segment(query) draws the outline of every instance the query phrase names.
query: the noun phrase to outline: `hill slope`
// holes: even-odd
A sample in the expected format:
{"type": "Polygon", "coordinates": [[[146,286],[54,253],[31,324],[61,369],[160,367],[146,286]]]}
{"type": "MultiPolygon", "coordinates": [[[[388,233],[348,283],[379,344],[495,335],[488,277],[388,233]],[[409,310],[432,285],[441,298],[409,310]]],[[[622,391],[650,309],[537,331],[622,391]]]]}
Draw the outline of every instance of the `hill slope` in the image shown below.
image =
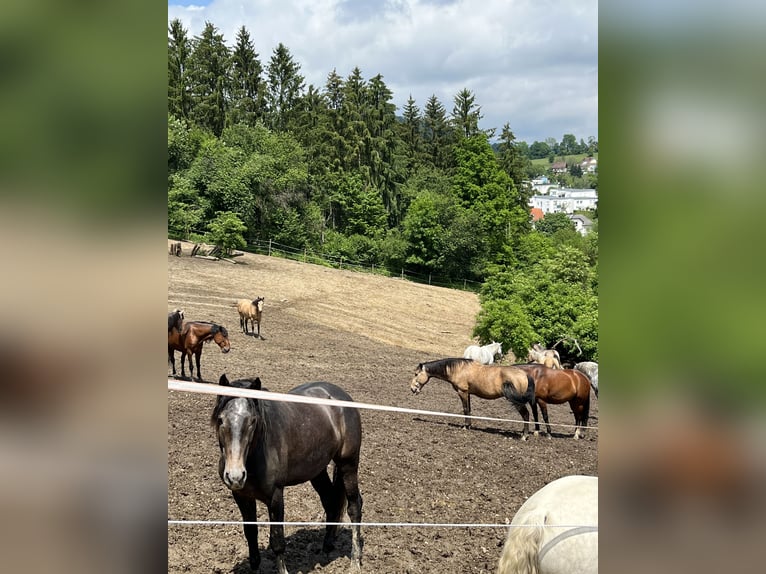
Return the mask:
{"type": "Polygon", "coordinates": [[[465,347],[473,343],[471,334],[480,306],[476,294],[414,283],[399,279],[330,268],[262,255],[248,254],[237,258],[239,264],[188,257],[192,244],[183,243],[183,257],[168,257],[168,308],[184,308],[188,320],[208,320],[220,322],[233,329],[237,315],[230,305],[237,299],[265,296],[264,322],[270,309],[278,309],[301,320],[366,337],[375,341],[441,356],[461,356],[465,347]]]}

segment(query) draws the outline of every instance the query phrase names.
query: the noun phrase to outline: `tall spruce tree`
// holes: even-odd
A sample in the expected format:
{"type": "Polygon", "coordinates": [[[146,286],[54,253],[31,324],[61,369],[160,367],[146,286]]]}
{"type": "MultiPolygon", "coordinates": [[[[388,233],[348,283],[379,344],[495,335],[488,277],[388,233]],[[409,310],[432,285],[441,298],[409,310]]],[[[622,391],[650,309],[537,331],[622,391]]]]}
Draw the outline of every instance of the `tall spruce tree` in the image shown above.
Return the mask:
{"type": "Polygon", "coordinates": [[[400,128],[402,134],[401,138],[403,142],[407,176],[411,175],[422,160],[423,148],[423,122],[419,107],[416,104],[411,93],[403,109],[403,121],[400,128]]]}
{"type": "Polygon", "coordinates": [[[505,123],[498,144],[498,157],[500,165],[503,169],[511,178],[518,189],[521,189],[521,185],[527,176],[527,168],[530,162],[528,158],[523,154],[519,148],[519,144],[510,128],[509,123],[505,123]]]}
{"type": "Polygon", "coordinates": [[[173,19],[168,29],[168,112],[178,118],[188,119],[191,107],[190,82],[188,66],[192,45],[191,41],[188,37],[188,33],[179,19],[173,19]]]}
{"type": "Polygon", "coordinates": [[[424,128],[424,145],[426,158],[435,167],[442,169],[448,169],[452,163],[452,131],[447,120],[445,108],[434,94],[428,100],[425,107],[423,120],[424,128]]]}
{"type": "Polygon", "coordinates": [[[265,90],[261,76],[262,68],[249,33],[243,25],[238,31],[235,44],[231,56],[231,101],[229,117],[229,124],[243,123],[253,126],[263,113],[265,90]]]}
{"type": "Polygon", "coordinates": [[[213,132],[216,136],[220,136],[224,128],[228,104],[227,100],[230,82],[229,71],[230,55],[223,36],[212,23],[206,22],[202,34],[194,39],[194,48],[190,58],[190,72],[192,91],[192,102],[191,117],[197,124],[206,128],[213,132]]]}
{"type": "Polygon", "coordinates": [[[275,131],[282,132],[288,130],[296,106],[299,99],[303,94],[304,84],[304,78],[300,73],[300,64],[294,60],[288,48],[280,42],[274,50],[267,68],[267,89],[268,125],[275,131]]]}
{"type": "Polygon", "coordinates": [[[470,137],[478,134],[480,131],[478,126],[479,120],[483,118],[480,107],[475,102],[475,96],[469,89],[465,88],[454,97],[454,105],[451,117],[450,119],[457,133],[464,137],[470,137]]]}

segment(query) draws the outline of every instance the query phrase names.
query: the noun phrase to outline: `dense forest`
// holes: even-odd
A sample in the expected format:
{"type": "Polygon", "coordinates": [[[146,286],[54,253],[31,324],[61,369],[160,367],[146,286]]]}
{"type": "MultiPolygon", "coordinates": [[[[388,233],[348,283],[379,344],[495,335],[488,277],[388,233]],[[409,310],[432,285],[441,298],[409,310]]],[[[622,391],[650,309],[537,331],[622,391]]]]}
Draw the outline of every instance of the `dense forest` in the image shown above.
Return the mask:
{"type": "MultiPolygon", "coordinates": [[[[475,333],[482,341],[498,340],[521,356],[534,341],[550,345],[563,338],[580,343],[578,360],[597,359],[597,222],[587,236],[580,235],[566,216],[546,217],[533,230],[528,203],[530,189],[522,182],[544,171],[530,159],[599,151],[594,137],[578,143],[571,133],[557,142],[518,142],[507,122],[494,142],[495,130],[480,130],[481,107],[467,87],[455,94],[450,112],[434,94],[421,107],[411,96],[399,114],[381,74],[366,79],[357,67],[344,76],[330,70],[324,86],[305,85],[300,65],[282,43],[263,64],[247,29],[241,26],[231,47],[214,25],[208,22],[200,35],[192,38],[178,19],[168,27],[168,228],[170,236],[196,240],[230,241],[226,247],[241,247],[264,238],[311,253],[340,257],[396,275],[402,270],[480,286],[482,306],[475,333]]],[[[565,183],[578,184],[582,174],[571,173],[565,183]]],[[[566,342],[560,351],[576,347],[566,342]]]]}

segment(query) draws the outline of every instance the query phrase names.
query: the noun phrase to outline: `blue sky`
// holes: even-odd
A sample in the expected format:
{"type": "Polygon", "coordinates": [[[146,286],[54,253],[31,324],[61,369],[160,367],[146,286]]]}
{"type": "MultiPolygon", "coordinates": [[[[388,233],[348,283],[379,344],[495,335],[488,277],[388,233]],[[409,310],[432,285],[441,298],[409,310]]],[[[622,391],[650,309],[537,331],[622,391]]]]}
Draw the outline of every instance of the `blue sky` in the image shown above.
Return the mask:
{"type": "Polygon", "coordinates": [[[578,140],[598,135],[597,0],[169,0],[168,21],[178,17],[193,36],[200,33],[206,21],[214,23],[231,47],[238,29],[243,25],[248,29],[262,64],[266,67],[276,45],[283,42],[300,66],[307,83],[323,88],[328,74],[334,69],[345,78],[357,66],[366,80],[380,73],[392,93],[399,112],[411,94],[422,111],[429,96],[436,95],[449,113],[453,107],[453,97],[464,88],[472,90],[484,116],[479,125],[485,129],[496,128],[498,135],[507,121],[518,139],[530,142],[552,137],[560,141],[564,133],[573,133],[578,140]]]}

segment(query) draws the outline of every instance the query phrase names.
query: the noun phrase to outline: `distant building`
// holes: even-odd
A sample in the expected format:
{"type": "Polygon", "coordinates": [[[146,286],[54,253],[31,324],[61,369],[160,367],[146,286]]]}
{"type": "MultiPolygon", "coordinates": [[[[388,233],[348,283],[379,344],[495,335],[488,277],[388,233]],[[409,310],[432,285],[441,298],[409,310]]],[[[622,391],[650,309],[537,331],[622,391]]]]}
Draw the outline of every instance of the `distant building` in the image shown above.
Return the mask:
{"type": "Polygon", "coordinates": [[[581,214],[574,214],[569,216],[570,220],[574,223],[576,229],[581,235],[585,235],[589,232],[593,225],[593,222],[587,217],[581,214]]]}
{"type": "Polygon", "coordinates": [[[559,162],[555,162],[551,164],[550,169],[552,173],[566,173],[567,171],[567,166],[566,162],[561,161],[559,162]]]}
{"type": "Polygon", "coordinates": [[[596,159],[592,157],[586,157],[579,164],[581,168],[583,173],[595,173],[597,168],[597,163],[598,163],[596,159]]]}
{"type": "Polygon", "coordinates": [[[595,210],[597,206],[598,198],[596,190],[592,189],[584,189],[550,188],[547,195],[533,195],[529,201],[530,208],[538,208],[544,213],[551,213],[560,212],[570,214],[575,211],[586,210],[595,210]]]}

